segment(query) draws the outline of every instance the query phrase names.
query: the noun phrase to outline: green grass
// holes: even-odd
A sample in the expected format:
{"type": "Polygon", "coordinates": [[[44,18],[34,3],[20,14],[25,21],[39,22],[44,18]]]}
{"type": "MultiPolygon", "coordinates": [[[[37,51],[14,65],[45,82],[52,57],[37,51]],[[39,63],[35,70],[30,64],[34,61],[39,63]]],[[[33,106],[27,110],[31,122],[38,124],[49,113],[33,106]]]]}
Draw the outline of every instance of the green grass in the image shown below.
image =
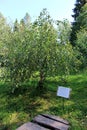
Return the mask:
{"type": "Polygon", "coordinates": [[[0,85],[0,130],[14,130],[19,126],[24,123],[32,120],[35,115],[42,113],[46,113],[50,114],[57,115],[69,121],[71,126],[70,130],[87,130],[87,78],[86,73],[84,73],[82,74],[69,76],[67,80],[67,82],[62,82],[57,78],[59,77],[52,78],[48,78],[48,79],[45,83],[45,90],[44,88],[43,92],[38,92],[35,86],[36,86],[37,82],[35,81],[32,82],[27,84],[27,85],[22,86],[21,90],[19,90],[14,94],[10,94],[10,88],[9,84],[3,83],[1,80],[0,85]],[[56,96],[58,85],[63,85],[72,89],[70,99],[65,99],[64,106],[64,111],[63,109],[62,98],[56,96]]]}

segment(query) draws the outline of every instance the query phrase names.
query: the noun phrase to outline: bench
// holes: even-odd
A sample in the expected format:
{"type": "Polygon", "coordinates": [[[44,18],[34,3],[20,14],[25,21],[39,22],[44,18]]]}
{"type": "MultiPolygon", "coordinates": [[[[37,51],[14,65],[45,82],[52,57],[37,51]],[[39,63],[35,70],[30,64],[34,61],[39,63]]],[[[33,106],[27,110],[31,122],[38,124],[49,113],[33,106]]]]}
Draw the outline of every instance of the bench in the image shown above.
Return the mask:
{"type": "Polygon", "coordinates": [[[50,115],[46,114],[40,114],[42,115],[38,115],[35,117],[34,118],[32,121],[33,122],[28,122],[24,124],[15,130],[68,130],[70,126],[68,121],[65,120],[57,116],[50,115]]]}

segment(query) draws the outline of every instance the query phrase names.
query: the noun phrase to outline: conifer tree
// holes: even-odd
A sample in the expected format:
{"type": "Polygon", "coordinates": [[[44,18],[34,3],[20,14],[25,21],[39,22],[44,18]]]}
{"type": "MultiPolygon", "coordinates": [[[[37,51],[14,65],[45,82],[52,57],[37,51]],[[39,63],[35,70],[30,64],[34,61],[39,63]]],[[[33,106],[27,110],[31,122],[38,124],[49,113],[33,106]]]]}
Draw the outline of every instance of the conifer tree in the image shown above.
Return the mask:
{"type": "Polygon", "coordinates": [[[80,29],[80,25],[81,27],[80,23],[81,22],[77,20],[82,10],[82,8],[87,2],[87,0],[76,0],[75,7],[73,10],[74,14],[71,16],[74,18],[74,22],[72,24],[72,30],[70,40],[72,45],[75,46],[76,43],[75,42],[77,38],[76,34],[80,29]]]}
{"type": "Polygon", "coordinates": [[[13,31],[16,32],[14,31],[19,31],[19,24],[17,18],[14,23],[13,31]]]}

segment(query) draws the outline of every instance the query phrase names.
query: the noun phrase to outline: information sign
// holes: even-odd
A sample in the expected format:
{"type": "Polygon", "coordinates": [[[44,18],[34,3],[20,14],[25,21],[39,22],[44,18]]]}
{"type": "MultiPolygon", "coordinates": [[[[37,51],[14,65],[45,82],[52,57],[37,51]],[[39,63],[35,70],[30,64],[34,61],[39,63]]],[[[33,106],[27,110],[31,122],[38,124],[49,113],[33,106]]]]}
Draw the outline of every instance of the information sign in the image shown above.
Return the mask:
{"type": "Polygon", "coordinates": [[[60,86],[59,85],[57,92],[57,96],[59,96],[65,98],[69,98],[70,96],[71,89],[66,87],[60,86]]]}

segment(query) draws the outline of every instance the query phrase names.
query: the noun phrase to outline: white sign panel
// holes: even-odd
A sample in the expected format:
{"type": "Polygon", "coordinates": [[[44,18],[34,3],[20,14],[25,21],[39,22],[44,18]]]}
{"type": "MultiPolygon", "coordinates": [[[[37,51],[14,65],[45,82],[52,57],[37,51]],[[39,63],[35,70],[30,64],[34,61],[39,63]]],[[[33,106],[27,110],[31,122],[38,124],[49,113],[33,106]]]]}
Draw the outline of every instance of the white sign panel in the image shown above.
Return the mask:
{"type": "Polygon", "coordinates": [[[57,96],[64,97],[65,98],[69,98],[70,97],[70,93],[71,89],[69,88],[64,87],[60,86],[59,85],[57,92],[57,96]]]}

